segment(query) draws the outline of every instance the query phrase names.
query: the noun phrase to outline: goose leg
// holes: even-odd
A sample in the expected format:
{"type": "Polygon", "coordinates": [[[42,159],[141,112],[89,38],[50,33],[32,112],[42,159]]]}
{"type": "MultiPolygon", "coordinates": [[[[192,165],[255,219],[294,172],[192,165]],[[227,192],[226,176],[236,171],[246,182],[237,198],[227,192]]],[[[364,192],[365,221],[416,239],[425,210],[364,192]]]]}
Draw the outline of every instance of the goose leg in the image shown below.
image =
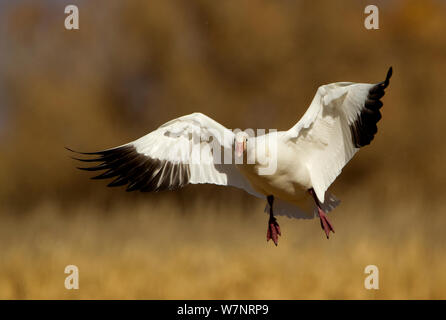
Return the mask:
{"type": "Polygon", "coordinates": [[[334,229],[327,216],[320,206],[320,203],[312,187],[310,190],[309,188],[309,192],[313,197],[317,206],[318,210],[318,214],[320,219],[321,227],[324,231],[328,240],[329,236],[330,231],[334,233],[335,233],[334,229]]]}
{"type": "Polygon", "coordinates": [[[271,195],[267,197],[267,198],[270,208],[270,215],[268,224],[267,235],[267,240],[268,242],[271,238],[276,246],[277,246],[278,242],[278,238],[281,234],[279,224],[278,224],[276,219],[273,214],[273,208],[274,196],[271,195]]]}

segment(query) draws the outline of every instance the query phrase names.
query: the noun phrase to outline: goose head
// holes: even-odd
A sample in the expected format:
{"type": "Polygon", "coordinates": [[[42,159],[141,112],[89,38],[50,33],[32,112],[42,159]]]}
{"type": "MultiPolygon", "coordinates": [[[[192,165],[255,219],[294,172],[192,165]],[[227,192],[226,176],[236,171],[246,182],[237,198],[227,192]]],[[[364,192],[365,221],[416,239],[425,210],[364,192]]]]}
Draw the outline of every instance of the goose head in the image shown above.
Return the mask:
{"type": "Polygon", "coordinates": [[[242,132],[238,132],[235,136],[235,153],[236,157],[242,157],[244,153],[247,149],[247,141],[249,137],[249,136],[246,132],[240,131],[242,132]]]}

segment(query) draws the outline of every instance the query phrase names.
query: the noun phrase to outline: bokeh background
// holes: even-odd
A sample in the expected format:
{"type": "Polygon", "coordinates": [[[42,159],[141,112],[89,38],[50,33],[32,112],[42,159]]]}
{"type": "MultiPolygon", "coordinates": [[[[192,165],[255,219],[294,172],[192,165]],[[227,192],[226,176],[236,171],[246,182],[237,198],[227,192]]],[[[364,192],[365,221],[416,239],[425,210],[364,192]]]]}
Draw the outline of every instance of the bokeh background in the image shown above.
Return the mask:
{"type": "Polygon", "coordinates": [[[374,2],[380,9],[380,30],[365,30],[364,25],[366,1],[231,0],[225,1],[104,1],[19,1],[0,1],[0,298],[37,299],[45,298],[66,299],[92,298],[183,299],[333,299],[446,299],[445,135],[446,115],[444,80],[446,73],[446,1],[387,0],[374,2]],[[105,188],[106,182],[89,181],[90,174],[77,170],[64,146],[91,151],[119,145],[142,136],[172,118],[200,110],[229,128],[290,128],[303,115],[319,85],[338,81],[377,82],[383,80],[390,65],[395,72],[384,100],[383,115],[375,141],[356,155],[330,189],[343,201],[331,216],[336,233],[327,241],[317,220],[303,221],[279,218],[283,233],[277,248],[265,240],[267,217],[263,212],[265,203],[238,190],[213,186],[189,186],[179,191],[154,194],[126,192],[122,189],[105,188]],[[81,30],[66,31],[64,9],[67,4],[79,5],[81,30]],[[380,269],[380,290],[364,289],[364,268],[371,263],[380,269]],[[65,266],[71,264],[79,266],[80,290],[64,289],[65,266]]]}

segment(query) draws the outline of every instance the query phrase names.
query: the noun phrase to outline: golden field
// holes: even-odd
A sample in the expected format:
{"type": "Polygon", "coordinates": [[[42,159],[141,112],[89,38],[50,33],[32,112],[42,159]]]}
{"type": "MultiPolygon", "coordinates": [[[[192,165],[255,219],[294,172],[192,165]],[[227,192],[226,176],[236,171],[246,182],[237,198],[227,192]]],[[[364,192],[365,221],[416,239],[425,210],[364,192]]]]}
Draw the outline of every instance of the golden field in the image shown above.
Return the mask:
{"type": "MultiPolygon", "coordinates": [[[[317,220],[301,221],[279,218],[283,234],[277,247],[265,239],[267,215],[262,213],[263,203],[256,203],[246,212],[231,204],[219,208],[200,202],[190,207],[187,212],[180,213],[167,202],[130,206],[117,204],[111,209],[80,205],[67,209],[48,202],[34,208],[25,219],[13,216],[2,220],[1,228],[0,297],[6,299],[298,299],[444,299],[446,295],[444,229],[445,217],[419,219],[423,211],[439,208],[425,208],[423,204],[383,206],[372,203],[366,198],[361,201],[366,209],[358,210],[353,202],[343,204],[332,217],[336,232],[329,240],[325,238],[317,220]],[[380,273],[379,290],[365,290],[364,285],[364,267],[370,264],[377,265],[380,273]],[[79,269],[79,290],[64,289],[65,266],[75,264],[79,269]],[[404,211],[404,219],[399,215],[404,211]],[[378,212],[382,217],[376,218],[378,212]]],[[[361,195],[349,194],[353,199],[361,195]]]]}
{"type": "Polygon", "coordinates": [[[446,299],[446,199],[446,155],[445,140],[446,114],[444,80],[446,72],[446,4],[437,0],[375,1],[380,10],[380,29],[371,31],[363,28],[365,1],[274,1],[265,0],[191,1],[121,1],[115,0],[71,1],[80,7],[80,30],[68,31],[63,27],[64,5],[61,1],[19,1],[0,2],[0,299],[240,299],[446,299]],[[127,193],[120,189],[105,188],[106,183],[89,180],[87,173],[78,171],[64,146],[83,151],[101,150],[134,140],[173,118],[198,111],[208,115],[229,128],[259,128],[285,130],[294,125],[306,110],[319,85],[337,81],[380,82],[391,65],[395,72],[386,91],[378,133],[371,145],[362,149],[346,167],[330,189],[343,203],[330,214],[336,233],[327,241],[317,220],[307,221],[278,217],[283,233],[278,247],[266,242],[267,215],[263,213],[265,203],[238,190],[213,186],[189,186],[180,191],[155,194],[127,193]],[[380,268],[380,290],[364,289],[364,268],[372,263],[380,268]],[[72,264],[80,268],[80,290],[65,290],[65,266],[72,264]]]}

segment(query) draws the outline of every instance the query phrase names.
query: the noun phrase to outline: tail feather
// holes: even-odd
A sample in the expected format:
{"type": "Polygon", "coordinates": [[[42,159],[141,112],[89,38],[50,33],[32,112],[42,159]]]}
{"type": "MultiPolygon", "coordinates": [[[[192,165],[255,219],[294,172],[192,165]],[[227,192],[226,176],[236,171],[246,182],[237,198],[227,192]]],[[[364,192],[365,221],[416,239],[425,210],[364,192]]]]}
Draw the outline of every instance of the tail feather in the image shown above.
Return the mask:
{"type": "MultiPolygon", "coordinates": [[[[325,196],[325,200],[324,203],[321,204],[321,209],[326,213],[330,212],[331,211],[339,205],[341,201],[334,196],[333,194],[326,192],[325,196]]],[[[318,213],[317,206],[314,206],[314,213],[316,214],[318,213]]]]}
{"type": "MultiPolygon", "coordinates": [[[[279,216],[285,216],[289,218],[302,219],[312,219],[318,216],[318,212],[317,207],[311,197],[308,197],[308,201],[311,202],[308,207],[313,209],[303,209],[296,205],[286,201],[280,199],[276,197],[274,198],[273,209],[274,215],[279,216]]],[[[326,192],[325,196],[325,200],[321,207],[326,213],[331,211],[340,204],[340,200],[339,200],[333,195],[327,192],[326,192]]],[[[267,202],[264,212],[269,213],[270,207],[267,202]]]]}

